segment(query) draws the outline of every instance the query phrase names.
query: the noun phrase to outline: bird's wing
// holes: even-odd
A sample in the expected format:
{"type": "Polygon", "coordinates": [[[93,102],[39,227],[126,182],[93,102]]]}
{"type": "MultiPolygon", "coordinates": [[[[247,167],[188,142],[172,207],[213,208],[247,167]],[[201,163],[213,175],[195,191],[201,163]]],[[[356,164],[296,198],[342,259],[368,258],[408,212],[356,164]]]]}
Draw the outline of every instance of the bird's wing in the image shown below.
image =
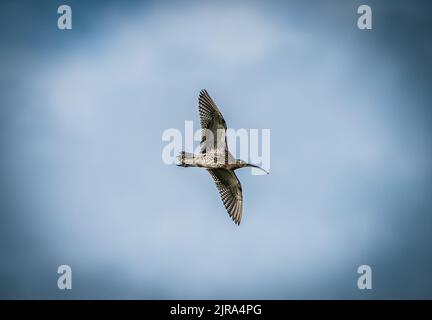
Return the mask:
{"type": "Polygon", "coordinates": [[[201,150],[202,153],[210,152],[214,152],[225,155],[224,156],[227,163],[228,158],[228,151],[226,137],[226,130],[227,128],[226,123],[222,115],[217,106],[206,90],[201,90],[199,97],[199,106],[200,122],[202,131],[201,150]],[[207,131],[212,134],[212,139],[206,138],[207,131]]]}
{"type": "Polygon", "coordinates": [[[222,200],[226,209],[231,217],[235,223],[239,225],[242,217],[243,205],[242,188],[240,182],[235,174],[233,170],[220,168],[218,169],[207,169],[213,178],[219,191],[222,200]]]}

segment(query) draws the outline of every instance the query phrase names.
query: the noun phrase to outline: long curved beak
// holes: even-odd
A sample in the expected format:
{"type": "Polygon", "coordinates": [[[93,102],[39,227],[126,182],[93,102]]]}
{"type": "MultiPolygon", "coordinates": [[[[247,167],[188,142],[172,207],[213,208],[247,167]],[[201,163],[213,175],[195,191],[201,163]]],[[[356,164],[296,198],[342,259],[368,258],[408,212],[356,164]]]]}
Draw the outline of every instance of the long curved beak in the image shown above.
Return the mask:
{"type": "Polygon", "coordinates": [[[267,174],[269,174],[269,172],[262,168],[256,165],[250,164],[249,163],[245,166],[250,167],[251,167],[259,169],[263,171],[267,174]]]}

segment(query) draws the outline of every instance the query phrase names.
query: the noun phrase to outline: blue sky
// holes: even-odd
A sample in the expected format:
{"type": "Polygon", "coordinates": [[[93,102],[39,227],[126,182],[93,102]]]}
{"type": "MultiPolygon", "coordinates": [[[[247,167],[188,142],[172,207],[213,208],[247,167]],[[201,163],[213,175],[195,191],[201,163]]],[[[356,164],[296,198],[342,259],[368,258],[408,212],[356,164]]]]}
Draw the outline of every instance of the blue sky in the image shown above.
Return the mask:
{"type": "Polygon", "coordinates": [[[432,298],[430,243],[432,239],[430,94],[431,58],[429,4],[419,0],[416,6],[400,1],[369,1],[373,11],[373,31],[361,31],[356,28],[357,10],[358,1],[299,2],[214,1],[158,2],[69,1],[73,11],[73,30],[63,31],[56,29],[58,1],[38,2],[1,2],[0,102],[1,189],[0,197],[0,297],[5,298],[184,298],[221,299],[240,298],[309,299],[332,298],[432,298]],[[169,128],[183,129],[185,120],[193,120],[198,127],[197,93],[204,88],[215,98],[230,128],[269,128],[271,132],[271,173],[267,176],[252,176],[248,168],[237,172],[243,186],[244,216],[239,228],[228,217],[209,174],[202,170],[165,165],[162,160],[162,132],[169,128]],[[73,290],[66,292],[57,289],[57,266],[68,263],[73,269],[73,290]],[[357,290],[357,266],[368,263],[373,269],[373,291],[357,290]]]}

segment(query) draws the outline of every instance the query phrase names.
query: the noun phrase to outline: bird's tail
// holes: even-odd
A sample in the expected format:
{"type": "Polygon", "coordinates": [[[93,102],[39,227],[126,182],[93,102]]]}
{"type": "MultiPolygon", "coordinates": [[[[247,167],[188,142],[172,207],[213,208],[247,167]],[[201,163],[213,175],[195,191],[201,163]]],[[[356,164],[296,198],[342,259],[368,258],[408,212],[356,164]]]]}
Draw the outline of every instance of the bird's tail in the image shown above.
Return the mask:
{"type": "Polygon", "coordinates": [[[181,151],[177,158],[179,162],[177,165],[180,166],[187,167],[193,165],[194,161],[194,154],[183,151],[181,151]]]}

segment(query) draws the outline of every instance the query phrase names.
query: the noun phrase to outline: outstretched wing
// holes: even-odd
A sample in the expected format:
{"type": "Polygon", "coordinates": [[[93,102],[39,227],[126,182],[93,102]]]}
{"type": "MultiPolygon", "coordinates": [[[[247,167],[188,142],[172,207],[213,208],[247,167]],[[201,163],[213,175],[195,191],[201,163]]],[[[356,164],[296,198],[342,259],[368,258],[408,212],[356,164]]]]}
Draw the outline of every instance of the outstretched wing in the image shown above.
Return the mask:
{"type": "Polygon", "coordinates": [[[242,212],[243,208],[242,205],[243,201],[242,192],[242,188],[240,182],[235,174],[233,170],[230,170],[221,168],[219,169],[207,169],[213,178],[219,191],[222,200],[226,209],[231,217],[235,223],[239,225],[242,217],[242,212]]]}
{"type": "Polygon", "coordinates": [[[215,153],[223,155],[225,162],[228,162],[228,151],[226,139],[226,130],[227,128],[226,123],[219,109],[206,90],[201,90],[199,97],[199,106],[200,122],[202,131],[201,148],[201,153],[215,153]],[[206,136],[211,133],[211,137],[206,136]]]}

